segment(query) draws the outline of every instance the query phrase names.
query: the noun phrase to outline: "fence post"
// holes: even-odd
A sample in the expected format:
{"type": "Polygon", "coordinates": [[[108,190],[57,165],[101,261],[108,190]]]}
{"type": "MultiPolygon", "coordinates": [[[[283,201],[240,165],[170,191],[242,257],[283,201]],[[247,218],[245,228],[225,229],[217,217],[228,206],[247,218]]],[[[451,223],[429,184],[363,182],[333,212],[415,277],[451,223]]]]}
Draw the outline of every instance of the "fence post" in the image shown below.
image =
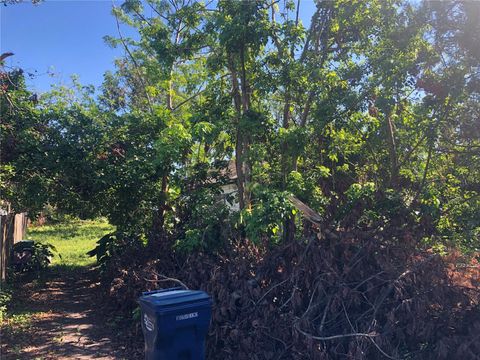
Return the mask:
{"type": "Polygon", "coordinates": [[[1,216],[1,222],[0,227],[1,231],[0,236],[1,240],[0,257],[0,280],[3,281],[6,279],[6,274],[10,256],[12,245],[13,247],[14,233],[14,214],[9,214],[1,216]]]}
{"type": "Polygon", "coordinates": [[[15,215],[14,236],[13,242],[15,243],[17,242],[25,239],[27,222],[27,213],[20,213],[15,215]]]}
{"type": "Polygon", "coordinates": [[[2,282],[6,280],[7,270],[9,263],[12,248],[15,242],[24,239],[26,228],[26,220],[27,218],[26,213],[18,214],[9,213],[9,214],[0,216],[0,281],[2,282]]]}

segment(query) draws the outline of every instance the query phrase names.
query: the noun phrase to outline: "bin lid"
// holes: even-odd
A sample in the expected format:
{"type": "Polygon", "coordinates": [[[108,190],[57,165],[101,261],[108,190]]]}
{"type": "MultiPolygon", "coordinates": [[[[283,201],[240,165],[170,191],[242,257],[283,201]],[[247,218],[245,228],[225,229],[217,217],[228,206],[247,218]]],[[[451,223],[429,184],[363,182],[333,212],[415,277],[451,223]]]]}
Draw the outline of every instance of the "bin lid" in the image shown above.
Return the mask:
{"type": "Polygon", "coordinates": [[[139,298],[139,302],[144,304],[157,310],[159,310],[196,303],[210,303],[210,297],[205,292],[198,290],[189,290],[167,289],[143,293],[145,294],[139,298]]]}

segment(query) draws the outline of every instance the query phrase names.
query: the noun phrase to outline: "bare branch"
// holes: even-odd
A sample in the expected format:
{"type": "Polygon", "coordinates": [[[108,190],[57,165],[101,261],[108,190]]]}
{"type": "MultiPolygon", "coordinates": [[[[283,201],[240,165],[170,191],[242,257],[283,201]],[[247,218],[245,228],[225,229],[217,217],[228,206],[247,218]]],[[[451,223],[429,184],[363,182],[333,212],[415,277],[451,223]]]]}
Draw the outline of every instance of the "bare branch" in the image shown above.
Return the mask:
{"type": "Polygon", "coordinates": [[[307,337],[314,340],[324,341],[328,341],[333,340],[344,338],[355,337],[374,338],[378,336],[380,335],[376,333],[375,332],[367,333],[352,333],[335,335],[322,337],[323,336],[316,336],[311,334],[304,331],[299,327],[298,323],[294,323],[294,327],[298,332],[307,337]]]}
{"type": "Polygon", "coordinates": [[[149,104],[150,111],[153,111],[152,104],[152,102],[148,93],[146,89],[146,84],[145,80],[142,75],[140,69],[140,67],[132,53],[128,47],[124,38],[121,32],[120,25],[117,13],[117,8],[114,4],[112,6],[114,10],[113,12],[115,16],[117,29],[120,39],[121,42],[125,50],[131,59],[134,65],[135,69],[144,89],[148,104],[149,104]]]}
{"type": "Polygon", "coordinates": [[[153,274],[156,276],[160,277],[162,279],[144,279],[145,281],[158,283],[159,282],[164,282],[169,281],[174,282],[179,284],[186,289],[189,289],[188,286],[178,279],[165,276],[166,275],[158,274],[157,272],[153,271],[153,274]]]}

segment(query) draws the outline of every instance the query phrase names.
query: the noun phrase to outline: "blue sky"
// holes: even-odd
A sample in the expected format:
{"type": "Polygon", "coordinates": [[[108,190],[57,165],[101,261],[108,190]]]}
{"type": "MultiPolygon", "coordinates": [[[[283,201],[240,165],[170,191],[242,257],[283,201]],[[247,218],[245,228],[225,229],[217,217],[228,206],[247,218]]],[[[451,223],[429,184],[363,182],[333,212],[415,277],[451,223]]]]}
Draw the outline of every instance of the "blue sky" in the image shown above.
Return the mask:
{"type": "MultiPolygon", "coordinates": [[[[22,67],[26,72],[37,74],[34,78],[27,81],[33,91],[41,92],[48,91],[51,84],[59,84],[68,85],[72,74],[78,75],[82,84],[91,84],[98,86],[102,83],[104,71],[114,69],[114,59],[123,56],[123,48],[112,49],[103,42],[104,35],[118,36],[115,19],[111,14],[112,4],[121,5],[122,0],[87,0],[79,1],[61,0],[46,0],[38,5],[32,5],[28,0],[16,5],[0,6],[1,29],[0,44],[0,53],[12,51],[15,55],[7,59],[6,65],[12,67],[22,67]]],[[[303,0],[301,8],[301,17],[305,25],[309,23],[314,10],[313,0],[303,0]]],[[[126,26],[122,26],[122,32],[124,36],[131,36],[135,33],[126,26]]]]}
{"type": "MultiPolygon", "coordinates": [[[[0,6],[1,26],[1,52],[11,52],[15,54],[6,61],[6,66],[21,67],[27,72],[37,72],[37,76],[28,82],[33,90],[41,92],[49,90],[50,84],[70,84],[70,75],[75,74],[79,75],[81,84],[89,84],[100,85],[105,71],[114,68],[113,60],[123,55],[123,49],[111,49],[103,42],[103,35],[117,35],[115,18],[111,15],[112,1],[56,1],[48,0],[38,5],[33,5],[28,2],[7,6],[0,6]]],[[[123,35],[131,33],[128,28],[122,27],[123,35]]]]}

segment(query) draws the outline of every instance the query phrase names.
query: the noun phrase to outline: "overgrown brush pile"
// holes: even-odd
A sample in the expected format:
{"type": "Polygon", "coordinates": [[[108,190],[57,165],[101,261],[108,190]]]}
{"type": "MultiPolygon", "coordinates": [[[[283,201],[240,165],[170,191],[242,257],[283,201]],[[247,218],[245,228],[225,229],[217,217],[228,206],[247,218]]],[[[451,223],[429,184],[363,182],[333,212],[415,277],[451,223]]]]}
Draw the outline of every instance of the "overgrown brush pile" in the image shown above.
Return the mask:
{"type": "MultiPolygon", "coordinates": [[[[227,250],[215,255],[197,253],[180,260],[167,251],[158,259],[144,263],[136,256],[124,256],[112,262],[106,274],[108,292],[115,306],[127,312],[131,312],[141,291],[169,286],[177,280],[194,289],[204,289],[214,298],[212,322],[208,338],[207,359],[386,359],[477,359],[480,352],[480,324],[479,291],[480,269],[476,260],[466,260],[453,250],[448,256],[441,256],[431,251],[419,251],[408,245],[412,235],[404,232],[400,245],[395,245],[387,235],[388,231],[377,233],[361,231],[345,231],[314,236],[304,242],[296,242],[262,249],[246,243],[232,244],[227,250]]],[[[133,343],[141,355],[142,338],[137,326],[133,343]]]]}

